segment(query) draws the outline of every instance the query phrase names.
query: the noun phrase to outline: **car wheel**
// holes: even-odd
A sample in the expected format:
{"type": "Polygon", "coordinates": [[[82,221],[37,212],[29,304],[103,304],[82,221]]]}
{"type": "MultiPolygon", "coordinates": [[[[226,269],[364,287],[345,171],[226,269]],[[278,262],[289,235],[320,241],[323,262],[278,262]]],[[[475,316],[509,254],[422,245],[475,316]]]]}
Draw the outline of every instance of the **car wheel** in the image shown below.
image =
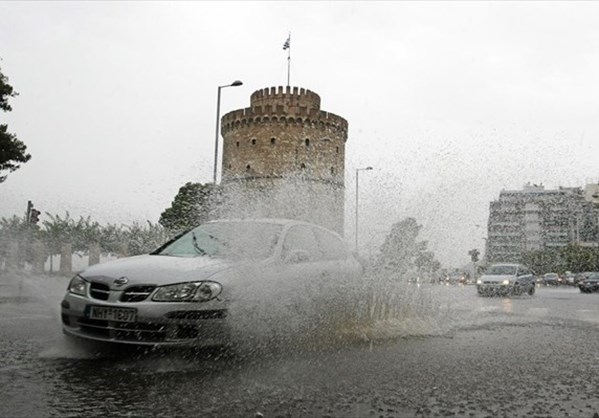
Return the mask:
{"type": "Polygon", "coordinates": [[[529,294],[527,295],[532,296],[535,294],[535,289],[536,291],[535,285],[533,285],[529,288],[528,293],[529,294]]]}

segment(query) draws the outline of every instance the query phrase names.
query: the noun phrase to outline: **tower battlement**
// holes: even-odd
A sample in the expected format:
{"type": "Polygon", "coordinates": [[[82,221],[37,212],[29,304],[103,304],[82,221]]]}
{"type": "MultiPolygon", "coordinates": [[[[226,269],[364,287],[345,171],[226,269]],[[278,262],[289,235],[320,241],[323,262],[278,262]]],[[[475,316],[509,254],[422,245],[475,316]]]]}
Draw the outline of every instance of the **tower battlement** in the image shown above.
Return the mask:
{"type": "Polygon", "coordinates": [[[286,87],[279,86],[261,89],[256,91],[251,95],[250,100],[251,106],[253,107],[257,106],[274,105],[280,104],[290,106],[302,106],[311,109],[319,110],[321,101],[320,96],[310,90],[302,88],[286,86],[286,87]]]}
{"type": "Polygon", "coordinates": [[[227,132],[254,124],[283,122],[283,123],[303,125],[314,128],[318,128],[340,133],[347,139],[348,121],[333,113],[320,110],[320,96],[307,89],[288,86],[284,88],[280,86],[261,89],[252,93],[250,101],[251,107],[236,110],[225,114],[222,118],[222,131],[223,135],[227,132]]]}

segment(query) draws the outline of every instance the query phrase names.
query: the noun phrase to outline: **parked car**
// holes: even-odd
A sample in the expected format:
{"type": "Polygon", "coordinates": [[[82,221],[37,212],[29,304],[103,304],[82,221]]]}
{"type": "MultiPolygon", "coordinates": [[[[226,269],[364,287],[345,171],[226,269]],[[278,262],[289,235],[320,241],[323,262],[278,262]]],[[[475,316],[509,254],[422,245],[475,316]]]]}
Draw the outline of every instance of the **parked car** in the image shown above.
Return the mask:
{"type": "MultiPolygon", "coordinates": [[[[311,314],[317,308],[333,309],[333,302],[340,301],[351,280],[357,280],[361,273],[361,266],[346,248],[339,235],[322,227],[300,221],[263,219],[259,220],[213,221],[203,224],[168,242],[150,254],[126,258],[89,267],[72,278],[61,305],[64,334],[89,340],[144,345],[198,345],[203,346],[227,344],[231,330],[237,321],[259,322],[264,319],[247,318],[250,312],[273,308],[270,312],[293,316],[297,312],[311,314]],[[311,303],[320,298],[324,301],[317,306],[296,307],[304,294],[311,303]]],[[[284,326],[290,326],[282,316],[279,320],[284,326]]]]}
{"type": "Polygon", "coordinates": [[[521,264],[494,264],[490,265],[482,276],[477,281],[477,288],[478,294],[482,296],[501,295],[519,295],[525,293],[531,296],[535,294],[535,278],[532,271],[526,266],[521,264]]]}
{"type": "Polygon", "coordinates": [[[560,277],[557,273],[547,273],[543,275],[542,279],[542,283],[547,286],[555,286],[560,285],[562,281],[560,277]]]}
{"type": "Polygon", "coordinates": [[[599,292],[599,272],[593,272],[585,279],[578,284],[579,289],[582,293],[586,293],[599,292]]]}

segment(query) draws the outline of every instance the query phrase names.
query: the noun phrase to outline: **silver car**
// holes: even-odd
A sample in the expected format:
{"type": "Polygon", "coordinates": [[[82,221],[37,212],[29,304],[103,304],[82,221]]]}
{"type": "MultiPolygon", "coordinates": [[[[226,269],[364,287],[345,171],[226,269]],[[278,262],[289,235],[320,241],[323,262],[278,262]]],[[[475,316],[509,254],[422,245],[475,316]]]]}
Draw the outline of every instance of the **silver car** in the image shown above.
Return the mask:
{"type": "Polygon", "coordinates": [[[265,219],[261,220],[233,220],[208,222],[179,236],[150,254],[121,259],[88,267],[71,280],[61,305],[63,330],[66,335],[97,341],[143,345],[197,345],[202,346],[228,344],[232,330],[256,326],[269,320],[264,314],[279,316],[273,321],[289,328],[299,315],[333,307],[332,302],[342,303],[344,291],[361,275],[361,266],[346,249],[339,235],[322,227],[298,221],[265,219]],[[297,306],[306,301],[313,304],[320,298],[319,306],[297,306]]]}
{"type": "Polygon", "coordinates": [[[478,294],[482,296],[499,295],[519,295],[525,293],[531,296],[535,294],[535,278],[532,272],[527,266],[520,264],[492,264],[487,269],[483,275],[477,281],[477,288],[478,294]]]}

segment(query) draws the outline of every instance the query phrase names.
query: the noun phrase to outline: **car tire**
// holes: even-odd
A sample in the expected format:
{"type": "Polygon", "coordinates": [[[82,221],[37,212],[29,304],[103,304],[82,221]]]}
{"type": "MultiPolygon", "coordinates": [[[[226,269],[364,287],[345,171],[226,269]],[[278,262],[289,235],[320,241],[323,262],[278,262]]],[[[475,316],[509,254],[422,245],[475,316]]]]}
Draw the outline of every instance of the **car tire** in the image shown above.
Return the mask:
{"type": "Polygon", "coordinates": [[[529,296],[533,296],[535,293],[536,289],[534,284],[529,288],[528,293],[529,296]]]}

